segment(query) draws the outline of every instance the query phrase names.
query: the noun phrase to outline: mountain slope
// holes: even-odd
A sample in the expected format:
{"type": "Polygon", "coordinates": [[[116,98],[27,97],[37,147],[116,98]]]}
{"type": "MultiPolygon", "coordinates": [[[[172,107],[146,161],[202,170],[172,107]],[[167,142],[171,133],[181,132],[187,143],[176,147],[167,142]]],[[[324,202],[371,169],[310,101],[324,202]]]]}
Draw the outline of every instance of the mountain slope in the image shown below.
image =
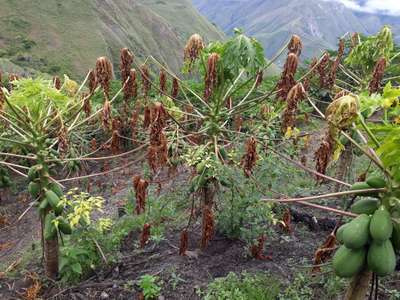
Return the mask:
{"type": "Polygon", "coordinates": [[[30,66],[47,73],[69,73],[75,76],[81,76],[92,66],[98,56],[105,55],[114,58],[114,63],[118,63],[119,49],[123,47],[130,47],[138,57],[143,57],[150,54],[167,63],[173,70],[178,70],[182,60],[182,49],[188,37],[193,33],[200,33],[207,40],[223,39],[223,34],[198,13],[188,0],[70,0],[66,1],[58,0],[42,0],[38,1],[24,0],[4,0],[0,12],[0,57],[8,58],[14,63],[21,66],[30,66]]]}
{"type": "Polygon", "coordinates": [[[235,27],[243,28],[247,34],[252,35],[259,39],[264,45],[267,57],[271,58],[284,44],[292,34],[298,34],[302,38],[305,45],[303,53],[303,57],[309,58],[328,48],[336,48],[337,38],[348,32],[375,33],[382,25],[381,18],[368,18],[351,10],[340,3],[332,1],[309,0],[192,0],[196,7],[212,21],[221,27],[229,35],[235,27]]]}

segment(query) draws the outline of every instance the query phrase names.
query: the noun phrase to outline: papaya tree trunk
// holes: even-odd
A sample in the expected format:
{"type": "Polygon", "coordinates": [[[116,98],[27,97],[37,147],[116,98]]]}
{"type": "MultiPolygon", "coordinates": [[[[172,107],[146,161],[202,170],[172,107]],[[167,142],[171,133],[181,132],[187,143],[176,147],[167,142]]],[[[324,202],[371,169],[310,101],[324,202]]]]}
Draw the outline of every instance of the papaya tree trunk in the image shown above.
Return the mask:
{"type": "Polygon", "coordinates": [[[353,278],[353,279],[345,295],[344,300],[365,300],[367,296],[369,289],[369,285],[371,281],[372,277],[372,272],[367,271],[363,271],[353,278]]]}
{"type": "Polygon", "coordinates": [[[46,275],[50,278],[55,280],[58,276],[59,261],[59,251],[58,238],[56,235],[56,237],[50,240],[45,240],[45,261],[46,275]]]}
{"type": "Polygon", "coordinates": [[[209,181],[202,189],[202,236],[200,246],[203,250],[207,247],[209,242],[212,238],[214,234],[215,228],[215,223],[213,211],[214,198],[215,194],[215,190],[211,187],[209,181]]]}
{"type": "Polygon", "coordinates": [[[46,276],[54,280],[56,280],[58,276],[59,262],[59,251],[58,236],[57,234],[51,239],[46,240],[43,236],[44,228],[44,222],[42,222],[42,243],[44,255],[45,272],[46,276]]]}

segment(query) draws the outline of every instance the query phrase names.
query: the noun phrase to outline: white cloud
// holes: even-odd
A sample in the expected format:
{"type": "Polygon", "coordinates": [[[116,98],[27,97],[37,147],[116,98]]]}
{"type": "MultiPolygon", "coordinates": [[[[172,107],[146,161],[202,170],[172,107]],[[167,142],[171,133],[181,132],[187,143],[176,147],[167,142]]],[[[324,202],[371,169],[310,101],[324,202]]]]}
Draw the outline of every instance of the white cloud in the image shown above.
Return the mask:
{"type": "Polygon", "coordinates": [[[392,15],[400,15],[400,0],[368,0],[364,1],[350,0],[329,0],[331,1],[335,1],[343,3],[346,6],[352,9],[365,12],[374,13],[380,13],[392,15]]]}

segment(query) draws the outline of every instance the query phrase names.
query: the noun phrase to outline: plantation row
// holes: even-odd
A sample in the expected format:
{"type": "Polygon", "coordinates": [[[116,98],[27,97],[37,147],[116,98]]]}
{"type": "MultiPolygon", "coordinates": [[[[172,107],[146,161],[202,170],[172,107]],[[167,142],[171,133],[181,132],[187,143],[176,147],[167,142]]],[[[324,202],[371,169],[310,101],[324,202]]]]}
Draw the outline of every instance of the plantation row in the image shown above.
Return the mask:
{"type": "MultiPolygon", "coordinates": [[[[337,51],[327,52],[304,66],[299,63],[303,46],[300,37],[294,36],[270,62],[266,62],[261,44],[238,31],[229,41],[206,44],[197,33],[191,37],[184,50],[185,59],[181,78],[151,56],[140,64],[129,49],[121,49],[119,80],[115,80],[113,66],[108,58],[100,57],[81,85],[70,79],[19,78],[12,74],[0,91],[0,184],[5,194],[16,181],[18,190],[27,190],[40,217],[45,274],[52,280],[63,278],[68,281],[86,276],[78,249],[91,248],[95,254],[97,264],[107,259],[98,240],[105,239],[114,230],[110,219],[92,217],[93,213],[104,205],[104,199],[70,188],[86,182],[89,190],[94,180],[146,162],[146,167],[131,177],[135,200],[130,213],[143,217],[138,247],[145,248],[157,226],[148,209],[148,190],[155,186],[162,190],[161,173],[172,179],[182,170],[190,170],[184,204],[184,220],[179,220],[180,236],[179,255],[188,256],[190,235],[200,218],[201,230],[198,242],[200,249],[207,249],[217,231],[228,233],[243,232],[247,225],[252,224],[247,236],[250,255],[256,259],[265,260],[264,243],[279,218],[282,230],[291,231],[290,203],[294,203],[338,215],[335,228],[315,253],[315,270],[332,259],[332,266],[338,277],[353,278],[346,299],[362,299],[369,292],[368,281],[377,292],[376,278],[393,274],[400,249],[400,219],[399,102],[400,56],[389,28],[385,27],[376,36],[364,37],[357,35],[342,37],[337,51]],[[311,175],[319,185],[335,184],[333,191],[325,194],[294,198],[268,185],[254,174],[261,161],[275,160],[291,164],[296,168],[311,175]],[[313,155],[315,168],[309,168],[308,155],[311,134],[306,132],[311,119],[315,120],[324,138],[313,155]],[[346,158],[349,152],[361,157],[368,167],[356,183],[346,183],[346,170],[352,169],[352,161],[346,158]],[[264,78],[269,68],[280,55],[288,55],[280,78],[264,78]],[[340,207],[315,204],[316,199],[348,197],[340,207]],[[242,198],[227,205],[222,199],[227,194],[242,198]],[[255,200],[251,198],[249,186],[258,190],[255,200]],[[102,170],[92,171],[92,162],[101,165],[102,170]],[[331,168],[339,164],[336,174],[332,175],[331,168]]],[[[148,300],[156,295],[143,296],[148,300]]]]}

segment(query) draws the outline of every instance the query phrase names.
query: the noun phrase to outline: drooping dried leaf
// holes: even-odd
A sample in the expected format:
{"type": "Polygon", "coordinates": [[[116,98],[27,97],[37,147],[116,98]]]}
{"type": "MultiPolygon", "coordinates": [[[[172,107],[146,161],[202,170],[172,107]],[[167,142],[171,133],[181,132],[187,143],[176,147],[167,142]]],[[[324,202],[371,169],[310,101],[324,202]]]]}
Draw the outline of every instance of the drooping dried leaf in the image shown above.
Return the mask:
{"type": "Polygon", "coordinates": [[[140,237],[140,248],[144,248],[145,246],[148,242],[150,238],[150,235],[151,225],[147,223],[145,224],[144,224],[140,237]]]}
{"type": "Polygon", "coordinates": [[[329,80],[329,74],[328,69],[330,61],[330,56],[328,52],[325,52],[319,63],[317,67],[317,71],[319,75],[320,81],[320,88],[322,88],[329,89],[330,85],[329,80]]]}
{"type": "Polygon", "coordinates": [[[386,59],[382,56],[377,62],[374,68],[374,69],[371,81],[369,83],[369,90],[370,94],[377,93],[381,88],[381,82],[382,82],[386,66],[386,59]]]}
{"type": "Polygon", "coordinates": [[[289,53],[293,53],[297,56],[300,56],[303,46],[301,39],[298,35],[293,35],[289,43],[288,47],[289,53]]]}
{"type": "Polygon", "coordinates": [[[144,98],[147,98],[151,87],[151,83],[150,72],[149,67],[145,64],[144,64],[140,66],[140,71],[142,79],[142,91],[144,98]]]}
{"type": "Polygon", "coordinates": [[[165,95],[166,94],[167,84],[167,77],[166,73],[164,69],[161,69],[159,75],[160,91],[161,95],[165,95]]]}
{"type": "Polygon", "coordinates": [[[187,229],[184,229],[181,233],[180,237],[180,241],[179,254],[181,256],[185,256],[188,249],[188,242],[189,238],[188,234],[187,229]]]}
{"type": "Polygon", "coordinates": [[[218,83],[218,71],[217,73],[218,63],[220,56],[216,53],[212,53],[209,57],[207,63],[207,69],[205,77],[205,86],[204,97],[206,101],[209,100],[212,95],[214,90],[218,83]]]}
{"type": "Polygon", "coordinates": [[[128,48],[122,48],[120,52],[120,68],[122,84],[124,84],[127,80],[130,75],[131,68],[133,61],[133,55],[128,48]]]}
{"type": "Polygon", "coordinates": [[[111,105],[108,99],[106,99],[103,106],[102,115],[102,120],[103,128],[105,129],[109,129],[111,124],[111,117],[112,119],[111,112],[111,105]]]}
{"type": "Polygon", "coordinates": [[[133,98],[137,97],[137,84],[136,77],[137,77],[135,69],[131,69],[129,75],[128,79],[129,78],[124,86],[124,98],[125,102],[126,102],[133,98]]]}
{"type": "Polygon", "coordinates": [[[53,85],[55,89],[60,90],[62,85],[61,80],[58,76],[54,76],[53,79],[53,85]]]}
{"type": "Polygon", "coordinates": [[[90,70],[88,77],[88,80],[89,90],[91,94],[94,92],[98,84],[96,73],[94,70],[90,70]]]}
{"type": "Polygon", "coordinates": [[[289,209],[286,209],[285,213],[284,214],[281,222],[279,223],[281,228],[288,233],[292,233],[293,229],[292,230],[291,218],[291,214],[289,209]]]}
{"type": "Polygon", "coordinates": [[[113,77],[113,69],[111,61],[106,57],[101,57],[97,59],[96,64],[96,77],[98,82],[103,89],[106,99],[109,99],[110,85],[111,80],[113,77]]]}
{"type": "Polygon", "coordinates": [[[149,184],[146,180],[141,178],[138,175],[133,178],[133,184],[135,192],[136,201],[135,212],[139,215],[145,211],[145,207],[147,194],[147,189],[149,184]]]}
{"type": "Polygon", "coordinates": [[[323,244],[317,249],[314,255],[314,259],[313,262],[314,266],[312,270],[313,273],[322,271],[321,270],[320,265],[324,263],[329,259],[331,258],[333,254],[336,249],[336,238],[335,236],[332,232],[327,238],[323,244]]]}
{"type": "Polygon", "coordinates": [[[87,118],[88,117],[91,115],[92,110],[91,106],[90,95],[89,95],[85,93],[82,94],[83,106],[83,110],[87,118]]]}
{"type": "MultiPolygon", "coordinates": [[[[332,136],[331,135],[329,129],[326,133],[320,146],[314,155],[314,159],[316,162],[316,171],[322,174],[326,174],[326,171],[333,154],[335,142],[332,136]]],[[[318,182],[323,180],[323,178],[319,176],[317,176],[317,177],[318,182]]]]}
{"type": "Polygon", "coordinates": [[[333,63],[329,74],[327,79],[327,86],[330,90],[333,87],[336,81],[337,71],[344,54],[345,48],[345,44],[343,39],[340,39],[339,46],[336,58],[333,63]]]}
{"type": "Polygon", "coordinates": [[[266,239],[266,236],[263,234],[258,238],[257,243],[251,246],[250,251],[253,258],[260,260],[270,260],[273,258],[270,256],[265,256],[263,252],[264,252],[265,243],[266,239]]]}
{"type": "Polygon", "coordinates": [[[298,82],[289,92],[286,101],[287,102],[287,106],[283,113],[282,118],[282,124],[281,128],[283,133],[286,133],[289,127],[293,129],[295,127],[296,117],[298,109],[298,104],[299,104],[301,100],[303,100],[306,94],[305,90],[302,84],[298,82]]]}
{"type": "Polygon", "coordinates": [[[172,82],[172,86],[171,95],[173,99],[177,98],[179,91],[179,83],[178,79],[174,77],[172,82]]]}
{"type": "Polygon", "coordinates": [[[291,52],[288,56],[284,66],[284,69],[282,73],[281,78],[278,83],[277,86],[278,93],[277,94],[278,98],[282,99],[286,99],[288,94],[291,89],[296,83],[294,77],[297,70],[298,64],[298,58],[296,54],[292,53],[291,52]]]}
{"type": "Polygon", "coordinates": [[[257,153],[257,143],[256,138],[252,137],[246,142],[246,152],[243,157],[241,163],[244,173],[246,177],[250,177],[252,173],[252,171],[259,157],[257,153]]]}
{"type": "Polygon", "coordinates": [[[195,61],[199,56],[205,45],[204,44],[202,37],[198,34],[193,34],[189,39],[184,49],[184,59],[189,65],[189,71],[195,61]]]}

